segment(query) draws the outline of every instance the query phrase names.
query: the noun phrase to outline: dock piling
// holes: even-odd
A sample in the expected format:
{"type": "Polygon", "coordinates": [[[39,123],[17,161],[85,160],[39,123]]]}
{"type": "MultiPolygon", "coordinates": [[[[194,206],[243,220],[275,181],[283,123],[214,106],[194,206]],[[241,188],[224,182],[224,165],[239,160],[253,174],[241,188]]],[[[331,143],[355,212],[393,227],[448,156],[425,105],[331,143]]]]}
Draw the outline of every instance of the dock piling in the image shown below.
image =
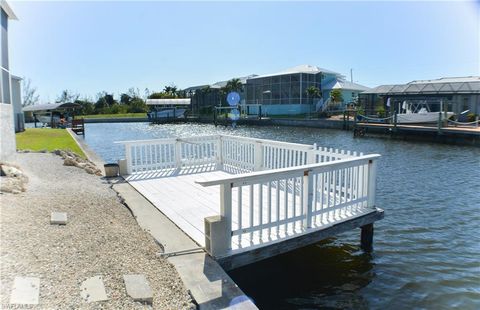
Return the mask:
{"type": "Polygon", "coordinates": [[[368,253],[372,251],[373,249],[373,241],[374,227],[373,223],[369,224],[368,224],[361,227],[361,249],[366,252],[368,253]]]}

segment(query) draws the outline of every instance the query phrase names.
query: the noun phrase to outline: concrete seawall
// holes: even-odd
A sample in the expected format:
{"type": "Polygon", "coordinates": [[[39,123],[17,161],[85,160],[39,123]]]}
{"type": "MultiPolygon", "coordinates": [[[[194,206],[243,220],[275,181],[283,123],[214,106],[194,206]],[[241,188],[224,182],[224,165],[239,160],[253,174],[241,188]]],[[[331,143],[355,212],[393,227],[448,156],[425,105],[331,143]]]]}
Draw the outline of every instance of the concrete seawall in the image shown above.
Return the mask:
{"type": "MultiPolygon", "coordinates": [[[[307,120],[303,119],[270,119],[242,119],[236,122],[239,125],[268,126],[280,126],[303,127],[337,129],[342,129],[344,124],[343,120],[317,119],[311,119],[307,120]]],[[[89,118],[85,119],[85,123],[119,123],[142,122],[149,122],[148,118],[89,118]]],[[[214,122],[212,118],[188,118],[186,119],[178,120],[179,123],[186,122],[213,124],[214,122]]],[[[219,125],[226,124],[220,120],[219,120],[219,125]]]]}

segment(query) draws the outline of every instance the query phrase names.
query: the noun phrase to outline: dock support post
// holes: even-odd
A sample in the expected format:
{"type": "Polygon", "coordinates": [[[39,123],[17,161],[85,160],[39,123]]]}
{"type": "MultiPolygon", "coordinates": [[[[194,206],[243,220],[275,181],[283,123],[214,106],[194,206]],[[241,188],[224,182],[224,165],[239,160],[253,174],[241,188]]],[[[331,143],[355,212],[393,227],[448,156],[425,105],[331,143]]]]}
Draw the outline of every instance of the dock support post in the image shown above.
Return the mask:
{"type": "Polygon", "coordinates": [[[397,114],[394,110],[394,119],[393,117],[394,121],[394,128],[393,132],[396,133],[397,131],[397,114]]]}
{"type": "Polygon", "coordinates": [[[373,247],[373,241],[374,227],[373,223],[369,224],[368,224],[361,227],[361,249],[367,253],[372,251],[373,247]]]}
{"type": "Polygon", "coordinates": [[[442,112],[439,112],[438,115],[438,127],[437,125],[438,134],[441,134],[442,132],[442,112]]]}

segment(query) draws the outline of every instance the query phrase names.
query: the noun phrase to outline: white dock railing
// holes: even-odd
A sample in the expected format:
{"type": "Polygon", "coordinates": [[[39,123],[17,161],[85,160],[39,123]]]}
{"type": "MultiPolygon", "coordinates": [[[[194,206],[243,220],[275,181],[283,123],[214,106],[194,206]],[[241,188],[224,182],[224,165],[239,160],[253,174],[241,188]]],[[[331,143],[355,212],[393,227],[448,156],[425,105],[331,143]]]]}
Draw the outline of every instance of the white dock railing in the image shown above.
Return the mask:
{"type": "Polygon", "coordinates": [[[293,167],[313,163],[328,162],[358,156],[355,152],[333,149],[319,148],[315,145],[309,145],[268,140],[222,135],[181,138],[129,141],[117,142],[125,145],[125,156],[128,174],[139,173],[164,169],[173,169],[194,166],[217,164],[219,169],[223,169],[228,172],[239,173],[293,167]]]}
{"type": "Polygon", "coordinates": [[[233,252],[260,246],[312,230],[319,229],[346,219],[361,215],[372,210],[375,204],[376,162],[381,155],[366,155],[302,144],[290,143],[269,140],[219,135],[176,139],[167,139],[124,142],[128,174],[141,173],[164,169],[181,169],[187,167],[208,167],[233,173],[233,175],[218,179],[196,182],[203,186],[220,186],[220,214],[222,224],[220,230],[205,232],[207,249],[213,256],[220,257],[233,252]],[[211,244],[214,239],[215,245],[211,244]]]}
{"type": "Polygon", "coordinates": [[[367,155],[361,157],[332,162],[328,162],[236,175],[209,181],[197,181],[202,186],[220,186],[220,216],[225,219],[225,237],[223,247],[215,246],[224,250],[219,253],[214,253],[220,256],[230,251],[264,244],[335,223],[341,220],[359,215],[375,206],[375,195],[376,161],[381,155],[367,155]]]}

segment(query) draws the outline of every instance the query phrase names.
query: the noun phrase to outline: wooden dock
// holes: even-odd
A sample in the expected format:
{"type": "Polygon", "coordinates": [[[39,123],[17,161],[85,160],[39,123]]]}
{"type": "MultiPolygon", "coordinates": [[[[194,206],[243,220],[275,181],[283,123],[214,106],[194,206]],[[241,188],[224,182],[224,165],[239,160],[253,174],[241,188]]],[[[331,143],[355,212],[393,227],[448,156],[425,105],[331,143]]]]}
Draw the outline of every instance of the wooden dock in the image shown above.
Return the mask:
{"type": "Polygon", "coordinates": [[[480,127],[472,125],[468,126],[462,125],[439,123],[441,124],[395,124],[375,122],[355,122],[353,128],[354,136],[364,136],[369,133],[374,133],[386,134],[391,137],[405,139],[429,141],[458,144],[467,144],[480,146],[480,127]]]}
{"type": "Polygon", "coordinates": [[[317,242],[344,231],[362,227],[362,248],[370,250],[373,234],[373,223],[383,217],[383,211],[375,207],[376,162],[380,156],[359,154],[307,145],[231,136],[213,136],[124,142],[126,150],[126,159],[121,162],[121,168],[127,181],[198,244],[202,247],[226,269],[231,269],[317,242]]]}

